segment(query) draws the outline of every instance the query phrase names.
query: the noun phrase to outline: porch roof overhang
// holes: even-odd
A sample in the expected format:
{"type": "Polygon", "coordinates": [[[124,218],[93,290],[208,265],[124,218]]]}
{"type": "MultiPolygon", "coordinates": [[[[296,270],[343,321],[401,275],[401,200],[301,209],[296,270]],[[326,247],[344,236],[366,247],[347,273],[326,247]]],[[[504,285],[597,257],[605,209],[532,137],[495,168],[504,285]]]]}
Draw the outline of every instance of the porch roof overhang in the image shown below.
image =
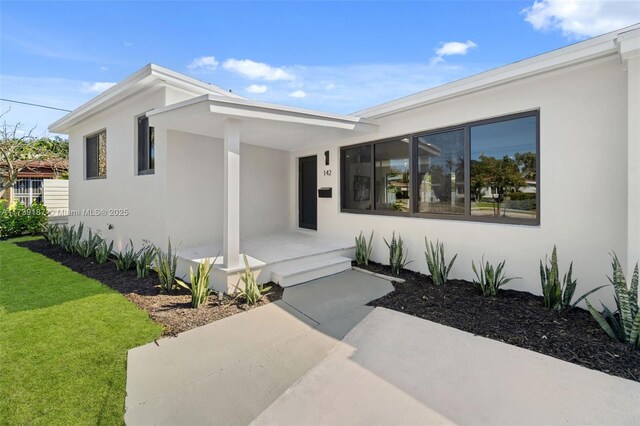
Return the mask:
{"type": "Polygon", "coordinates": [[[376,133],[378,126],[375,121],[354,116],[334,114],[259,102],[244,99],[232,98],[208,94],[179,103],[156,109],[147,113],[150,125],[161,128],[223,139],[226,119],[234,119],[238,123],[241,142],[260,146],[289,151],[307,148],[329,142],[353,137],[361,134],[376,133]]]}

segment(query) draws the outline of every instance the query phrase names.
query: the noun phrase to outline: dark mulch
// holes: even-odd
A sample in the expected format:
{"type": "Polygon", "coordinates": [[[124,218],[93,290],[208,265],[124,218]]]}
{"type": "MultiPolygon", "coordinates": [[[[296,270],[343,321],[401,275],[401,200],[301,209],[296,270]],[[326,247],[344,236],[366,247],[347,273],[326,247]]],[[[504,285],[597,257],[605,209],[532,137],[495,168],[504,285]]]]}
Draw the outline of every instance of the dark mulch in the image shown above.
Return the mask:
{"type": "Polygon", "coordinates": [[[129,300],[147,312],[150,318],[164,326],[164,335],[175,335],[179,333],[280,299],[283,291],[281,287],[271,284],[273,289],[257,304],[251,307],[237,299],[226,297],[220,301],[213,295],[209,298],[209,302],[197,309],[190,308],[191,296],[186,290],[182,289],[172,294],[161,293],[157,286],[158,282],[157,275],[152,270],[149,277],[137,278],[135,270],[123,272],[117,270],[113,262],[109,261],[103,264],[97,264],[90,259],[86,259],[76,254],[70,254],[60,247],[52,245],[44,240],[35,240],[16,244],[48,257],[77,272],[99,281],[105,285],[121,293],[129,300]]]}
{"type": "MultiPolygon", "coordinates": [[[[399,277],[405,279],[405,283],[394,282],[395,291],[370,303],[369,305],[388,308],[472,333],[528,349],[586,367],[640,382],[640,352],[627,345],[611,340],[599,327],[588,311],[577,308],[561,311],[549,310],[543,306],[542,297],[530,293],[512,290],[501,290],[498,297],[484,297],[477,293],[472,283],[454,279],[443,286],[435,286],[428,275],[404,270],[399,277]]],[[[391,276],[389,266],[370,264],[366,269],[391,276]]]]}

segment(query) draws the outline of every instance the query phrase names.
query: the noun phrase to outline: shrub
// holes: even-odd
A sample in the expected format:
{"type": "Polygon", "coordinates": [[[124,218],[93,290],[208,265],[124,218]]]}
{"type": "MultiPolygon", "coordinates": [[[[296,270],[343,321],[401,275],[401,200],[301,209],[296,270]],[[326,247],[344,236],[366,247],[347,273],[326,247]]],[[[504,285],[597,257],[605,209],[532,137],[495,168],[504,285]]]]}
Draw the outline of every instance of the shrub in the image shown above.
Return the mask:
{"type": "Polygon", "coordinates": [[[479,271],[477,270],[474,262],[472,260],[472,268],[479,281],[474,280],[473,283],[481,294],[485,296],[496,296],[500,288],[518,277],[506,277],[504,270],[505,262],[504,260],[495,267],[488,262],[485,263],[483,255],[479,271]]]}
{"type": "MultiPolygon", "coordinates": [[[[180,279],[176,279],[177,284],[190,291],[192,297],[191,300],[191,304],[193,308],[198,308],[201,304],[205,303],[212,291],[209,287],[209,277],[212,265],[208,257],[204,262],[200,263],[195,274],[190,266],[190,277],[191,285],[189,286],[180,279]]],[[[215,265],[215,259],[213,263],[215,265]]]]}
{"type": "Polygon", "coordinates": [[[621,266],[616,254],[612,254],[612,265],[613,273],[609,280],[614,287],[617,310],[614,314],[603,304],[603,313],[598,312],[587,300],[586,303],[591,314],[605,332],[614,340],[631,345],[640,350],[640,312],[638,308],[638,281],[639,277],[638,262],[635,266],[631,283],[630,288],[628,286],[621,266]]]}
{"type": "Polygon", "coordinates": [[[355,255],[356,265],[368,265],[372,249],[372,242],[374,231],[371,232],[368,242],[361,231],[358,237],[355,238],[356,248],[355,255]]]}
{"type": "Polygon", "coordinates": [[[156,248],[152,245],[148,244],[141,248],[136,255],[136,270],[138,278],[147,277],[149,273],[153,259],[156,254],[156,248]]]}
{"type": "Polygon", "coordinates": [[[600,286],[586,293],[579,298],[572,304],[571,304],[577,285],[577,280],[572,279],[572,270],[573,262],[570,263],[569,270],[564,275],[561,284],[556,245],[554,245],[550,263],[546,257],[545,264],[540,259],[540,273],[544,307],[560,310],[575,305],[592,293],[604,287],[600,286]]]}
{"type": "Polygon", "coordinates": [[[101,264],[105,263],[109,258],[113,251],[113,240],[108,246],[103,238],[94,250],[96,263],[101,264]]]}
{"type": "Polygon", "coordinates": [[[254,274],[251,270],[246,255],[243,255],[243,258],[245,266],[245,271],[240,276],[240,281],[244,282],[244,287],[240,287],[239,282],[236,288],[239,292],[239,296],[243,298],[248,305],[253,305],[259,302],[262,298],[271,288],[270,286],[265,288],[263,284],[258,285],[254,274]]]}
{"type": "Polygon", "coordinates": [[[124,249],[119,252],[114,253],[115,258],[114,261],[118,270],[122,271],[126,271],[133,268],[137,261],[137,254],[134,250],[134,246],[131,240],[127,244],[124,249]]]}
{"type": "Polygon", "coordinates": [[[395,232],[392,235],[391,243],[387,242],[387,240],[383,238],[386,244],[389,249],[389,262],[392,275],[399,275],[402,269],[411,262],[407,262],[408,251],[405,251],[402,239],[400,235],[396,241],[395,232]]]}
{"type": "Polygon", "coordinates": [[[79,242],[76,248],[77,253],[81,256],[85,258],[89,258],[94,254],[96,249],[100,244],[102,242],[102,238],[97,234],[93,234],[91,230],[89,230],[89,234],[87,239],[79,242]]]}
{"type": "Polygon", "coordinates": [[[34,202],[30,207],[26,207],[23,203],[19,202],[12,203],[9,207],[5,207],[4,203],[0,203],[0,237],[13,237],[28,234],[36,234],[42,231],[47,222],[48,212],[46,207],[41,203],[34,202]]]}
{"type": "Polygon", "coordinates": [[[153,269],[157,272],[160,283],[160,289],[167,292],[172,292],[175,287],[175,276],[177,264],[178,252],[179,248],[173,253],[170,239],[169,238],[167,252],[165,252],[159,248],[156,249],[156,258],[153,267],[153,269]]]}
{"type": "Polygon", "coordinates": [[[444,254],[444,244],[436,240],[435,247],[425,236],[425,242],[426,250],[425,254],[427,265],[433,281],[435,285],[443,285],[447,283],[449,273],[457,257],[456,253],[447,266],[444,254]]]}

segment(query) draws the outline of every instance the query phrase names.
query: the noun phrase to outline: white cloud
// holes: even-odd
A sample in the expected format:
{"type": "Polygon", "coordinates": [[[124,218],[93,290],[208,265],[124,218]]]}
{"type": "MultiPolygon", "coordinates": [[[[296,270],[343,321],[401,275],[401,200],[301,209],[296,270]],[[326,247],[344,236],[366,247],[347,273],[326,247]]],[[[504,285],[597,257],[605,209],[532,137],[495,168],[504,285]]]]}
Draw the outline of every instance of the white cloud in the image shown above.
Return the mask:
{"type": "Polygon", "coordinates": [[[562,31],[563,35],[569,38],[581,38],[592,37],[631,25],[640,21],[640,1],[588,0],[535,0],[533,4],[521,11],[527,21],[537,30],[552,30],[557,29],[562,31]]]}
{"type": "Polygon", "coordinates": [[[108,67],[104,66],[102,66],[98,69],[103,72],[108,70],[108,67]]]}
{"type": "Polygon", "coordinates": [[[214,56],[205,56],[193,59],[187,66],[188,69],[196,71],[208,72],[212,72],[216,70],[219,63],[214,56]]]}
{"type": "Polygon", "coordinates": [[[251,84],[251,85],[245,88],[245,91],[252,94],[260,94],[265,93],[268,89],[267,85],[263,85],[251,84]]]}
{"type": "Polygon", "coordinates": [[[297,90],[295,91],[290,93],[289,96],[293,98],[299,98],[297,99],[304,98],[308,95],[303,91],[301,90],[297,90]]]}
{"type": "Polygon", "coordinates": [[[450,42],[445,42],[441,43],[440,47],[436,51],[436,56],[431,59],[431,62],[434,63],[443,62],[445,56],[456,55],[466,55],[469,50],[477,47],[477,44],[470,40],[464,42],[458,42],[454,41],[450,42]]]}
{"type": "Polygon", "coordinates": [[[93,93],[97,94],[103,92],[108,89],[112,87],[117,84],[114,82],[95,82],[93,83],[83,83],[83,91],[86,93],[93,93]]]}
{"type": "Polygon", "coordinates": [[[227,70],[238,73],[250,79],[258,80],[277,81],[287,81],[294,80],[295,78],[294,74],[280,67],[273,67],[267,64],[253,61],[248,59],[238,60],[232,58],[224,62],[223,67],[227,70]]]}

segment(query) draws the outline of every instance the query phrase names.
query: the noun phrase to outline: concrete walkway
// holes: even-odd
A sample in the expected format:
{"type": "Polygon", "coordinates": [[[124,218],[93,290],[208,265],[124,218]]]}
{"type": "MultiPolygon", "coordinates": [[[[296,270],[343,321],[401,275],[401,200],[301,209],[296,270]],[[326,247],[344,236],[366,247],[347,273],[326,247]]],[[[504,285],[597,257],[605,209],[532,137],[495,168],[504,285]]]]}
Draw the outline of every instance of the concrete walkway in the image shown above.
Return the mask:
{"type": "Polygon", "coordinates": [[[394,290],[390,282],[354,270],[286,289],[282,300],[185,332],[174,338],[168,338],[128,351],[127,390],[125,422],[129,425],[166,424],[248,424],[254,419],[311,368],[320,363],[348,332],[373,309],[365,304],[394,290]]]}
{"type": "Polygon", "coordinates": [[[494,425],[640,425],[640,383],[608,375],[523,349],[386,309],[376,308],[347,335],[318,366],[307,373],[254,421],[255,425],[371,425],[432,424],[494,425]]]}

